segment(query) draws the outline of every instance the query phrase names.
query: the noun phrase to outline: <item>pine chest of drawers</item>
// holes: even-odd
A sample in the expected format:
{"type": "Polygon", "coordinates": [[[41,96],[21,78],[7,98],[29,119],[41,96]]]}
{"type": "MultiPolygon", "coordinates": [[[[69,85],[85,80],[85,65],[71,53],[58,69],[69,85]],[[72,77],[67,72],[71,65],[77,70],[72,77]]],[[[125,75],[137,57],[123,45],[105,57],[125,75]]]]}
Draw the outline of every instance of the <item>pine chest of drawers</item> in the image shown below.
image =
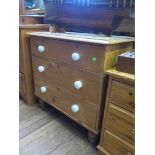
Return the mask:
{"type": "Polygon", "coordinates": [[[114,66],[116,62],[116,56],[120,53],[132,49],[133,45],[133,38],[107,38],[100,37],[93,39],[87,36],[82,37],[78,35],[70,33],[65,34],[57,33],[39,32],[41,33],[29,33],[31,42],[32,61],[33,69],[33,74],[35,90],[35,95],[54,107],[89,130],[89,140],[93,141],[96,136],[100,131],[101,122],[100,120],[103,112],[104,106],[103,102],[105,95],[104,91],[106,87],[105,76],[104,71],[114,66]]]}
{"type": "Polygon", "coordinates": [[[111,69],[106,72],[109,76],[108,92],[107,95],[105,107],[104,117],[103,122],[101,134],[100,143],[98,147],[100,155],[134,155],[134,144],[135,138],[134,131],[135,133],[134,125],[135,127],[134,118],[135,120],[134,111],[135,104],[134,99],[134,75],[117,71],[115,69],[111,69]]]}

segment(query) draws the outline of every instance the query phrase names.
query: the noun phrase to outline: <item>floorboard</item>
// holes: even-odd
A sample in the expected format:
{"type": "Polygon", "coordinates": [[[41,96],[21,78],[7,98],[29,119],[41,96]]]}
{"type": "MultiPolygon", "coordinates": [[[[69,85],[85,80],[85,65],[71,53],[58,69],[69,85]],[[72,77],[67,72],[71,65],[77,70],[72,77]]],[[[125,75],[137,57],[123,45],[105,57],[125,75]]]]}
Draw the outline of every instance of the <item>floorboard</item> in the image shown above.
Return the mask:
{"type": "Polygon", "coordinates": [[[53,108],[49,106],[42,108],[36,104],[37,105],[29,106],[26,104],[21,100],[20,99],[19,104],[20,113],[19,124],[20,150],[19,148],[20,155],[80,155],[97,155],[97,153],[96,146],[90,143],[87,139],[87,130],[83,128],[79,125],[59,112],[53,108]]]}

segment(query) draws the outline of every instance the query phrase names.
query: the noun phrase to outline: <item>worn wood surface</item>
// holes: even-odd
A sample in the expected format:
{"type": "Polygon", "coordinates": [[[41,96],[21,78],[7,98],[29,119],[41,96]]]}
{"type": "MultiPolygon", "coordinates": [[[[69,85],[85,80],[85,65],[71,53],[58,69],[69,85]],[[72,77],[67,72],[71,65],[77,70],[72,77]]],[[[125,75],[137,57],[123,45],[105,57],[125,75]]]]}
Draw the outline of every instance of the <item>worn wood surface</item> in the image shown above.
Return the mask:
{"type": "Polygon", "coordinates": [[[48,25],[38,24],[36,25],[21,25],[19,26],[20,36],[20,57],[22,62],[19,64],[22,65],[22,70],[25,88],[25,101],[29,104],[33,104],[34,102],[33,88],[32,71],[31,60],[30,43],[29,37],[25,34],[28,32],[41,31],[48,31],[49,27],[48,25]]]}
{"type": "Polygon", "coordinates": [[[55,88],[54,89],[53,85],[49,85],[46,80],[46,82],[44,82],[38,79],[34,79],[35,89],[35,95],[49,103],[49,104],[53,106],[63,113],[71,118],[80,124],[85,126],[86,128],[95,133],[99,132],[97,131],[95,125],[97,120],[96,119],[96,115],[98,111],[97,107],[95,104],[91,104],[90,102],[82,100],[72,94],[68,93],[65,89],[59,87],[55,88]],[[76,104],[79,106],[79,110],[77,113],[73,113],[71,109],[72,104],[73,105],[76,104]],[[44,85],[47,87],[47,92],[45,93],[41,93],[40,88],[41,86],[45,86],[44,85]]]}
{"type": "Polygon", "coordinates": [[[114,68],[112,69],[110,69],[106,71],[106,74],[116,78],[117,79],[121,79],[121,81],[130,82],[130,84],[134,85],[135,75],[133,74],[131,74],[123,72],[118,71],[114,68]]]}
{"type": "Polygon", "coordinates": [[[113,155],[125,155],[129,154],[134,155],[134,147],[135,146],[131,145],[122,139],[121,139],[117,136],[107,130],[105,130],[104,133],[104,138],[103,140],[104,148],[113,155]]]}
{"type": "Polygon", "coordinates": [[[83,126],[88,129],[88,131],[93,133],[88,135],[93,135],[90,139],[94,139],[94,134],[98,135],[100,133],[101,125],[101,118],[103,114],[105,94],[106,94],[106,82],[104,74],[105,70],[114,67],[116,60],[117,56],[119,53],[133,48],[133,38],[129,37],[112,37],[112,38],[101,35],[94,35],[71,33],[49,33],[44,32],[40,33],[34,33],[39,35],[33,35],[33,32],[30,37],[32,57],[33,73],[34,77],[35,95],[37,96],[63,113],[83,126]],[[74,87],[73,84],[75,80],[81,80],[83,83],[83,87],[77,91],[74,87]],[[71,56],[73,52],[79,52],[81,57],[79,61],[73,61],[71,56]],[[80,108],[78,112],[74,113],[72,112],[71,108],[73,104],[77,104],[80,108]],[[40,88],[44,85],[47,89],[46,93],[41,93],[40,88]],[[38,50],[39,44],[45,48],[44,52],[39,52],[38,50]],[[40,65],[45,67],[44,71],[39,73],[38,68],[40,65]],[[96,44],[96,41],[102,41],[102,44],[96,44]],[[79,40],[79,38],[84,39],[87,43],[79,40]],[[94,56],[96,59],[95,61],[91,61],[94,56]],[[69,37],[70,41],[65,38],[69,37]],[[93,42],[92,45],[89,41],[93,42]],[[60,37],[58,40],[57,36],[60,37]],[[117,44],[112,44],[115,42],[117,44]]]}
{"type": "Polygon", "coordinates": [[[56,60],[72,65],[79,67],[80,67],[93,71],[97,72],[101,71],[102,60],[102,56],[104,51],[104,46],[99,46],[86,44],[60,40],[44,38],[42,37],[32,37],[31,40],[32,53],[36,56],[41,57],[39,58],[44,58],[52,60],[56,60]],[[80,55],[80,60],[78,61],[73,61],[71,58],[71,57],[74,52],[78,52],[80,55]],[[39,53],[37,49],[39,45],[41,45],[45,47],[45,52],[43,53],[39,53]],[[92,57],[96,57],[96,60],[98,61],[94,62],[92,61],[92,57]]]}
{"type": "Polygon", "coordinates": [[[134,120],[135,118],[133,114],[127,111],[112,104],[110,104],[109,108],[108,106],[108,111],[109,111],[107,115],[107,118],[105,124],[105,128],[106,128],[113,133],[114,133],[120,137],[124,139],[129,143],[133,145],[134,145],[135,136],[134,129],[135,129],[134,124],[134,120]]]}
{"type": "Polygon", "coordinates": [[[98,74],[87,72],[80,69],[76,69],[76,70],[71,66],[66,64],[60,63],[53,61],[49,61],[32,56],[33,66],[33,74],[34,78],[40,79],[45,83],[47,83],[52,86],[56,91],[56,87],[59,87],[60,89],[64,89],[69,92],[73,95],[77,96],[82,99],[88,101],[89,101],[94,104],[99,104],[99,95],[101,90],[100,85],[100,84],[102,81],[102,76],[101,76],[98,74]],[[82,88],[78,90],[74,88],[74,82],[76,81],[78,80],[82,81],[82,88]],[[40,65],[44,66],[45,70],[44,72],[38,72],[38,66],[40,66],[40,65]],[[94,90],[96,91],[91,91],[94,90]]]}
{"type": "Polygon", "coordinates": [[[88,34],[82,33],[59,33],[43,32],[37,32],[33,33],[27,33],[30,35],[34,36],[38,36],[48,38],[58,39],[71,41],[82,42],[96,44],[104,45],[107,44],[115,44],[128,42],[132,42],[134,41],[134,37],[120,36],[111,36],[109,37],[104,35],[87,33],[88,34]]]}
{"type": "Polygon", "coordinates": [[[112,81],[111,91],[110,93],[108,97],[109,97],[112,102],[116,105],[118,105],[118,106],[123,108],[124,109],[125,109],[134,113],[135,106],[134,99],[135,96],[134,87],[130,85],[120,82],[113,80],[112,81]]]}
{"type": "Polygon", "coordinates": [[[20,15],[19,18],[19,24],[43,24],[44,23],[43,19],[44,21],[44,16],[42,15],[35,15],[37,16],[31,15],[20,15]]]}
{"type": "Polygon", "coordinates": [[[99,146],[98,144],[97,148],[99,149],[99,154],[102,155],[116,155],[129,154],[134,155],[134,150],[135,144],[134,146],[135,136],[135,127],[134,129],[135,122],[134,107],[135,103],[134,98],[134,76],[133,76],[129,74],[116,71],[114,70],[116,69],[111,69],[106,72],[109,76],[109,78],[107,94],[104,112],[103,122],[102,123],[102,127],[99,146]]]}
{"type": "Polygon", "coordinates": [[[37,104],[30,106],[26,104],[21,100],[20,99],[19,106],[19,112],[20,116],[19,120],[20,132],[19,130],[20,140],[20,155],[74,155],[79,155],[79,151],[81,155],[97,155],[96,145],[94,144],[92,145],[87,139],[87,131],[83,128],[65,116],[61,114],[56,110],[51,107],[47,106],[46,105],[43,109],[37,104]]]}

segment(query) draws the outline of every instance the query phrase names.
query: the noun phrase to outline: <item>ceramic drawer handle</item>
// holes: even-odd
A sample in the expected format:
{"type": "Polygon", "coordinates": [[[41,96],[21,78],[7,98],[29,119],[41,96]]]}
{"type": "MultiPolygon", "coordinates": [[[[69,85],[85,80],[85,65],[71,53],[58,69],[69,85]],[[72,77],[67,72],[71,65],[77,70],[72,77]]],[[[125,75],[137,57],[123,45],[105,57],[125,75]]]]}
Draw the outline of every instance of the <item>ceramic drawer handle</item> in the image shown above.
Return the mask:
{"type": "Polygon", "coordinates": [[[41,93],[45,93],[47,90],[46,86],[42,86],[40,89],[41,93]]]}
{"type": "Polygon", "coordinates": [[[72,55],[72,59],[73,61],[77,61],[80,60],[80,54],[78,53],[73,53],[72,55]]]}
{"type": "Polygon", "coordinates": [[[126,152],[125,155],[133,155],[129,152],[126,152]]]}
{"type": "Polygon", "coordinates": [[[40,72],[44,72],[45,71],[45,67],[43,66],[38,66],[38,71],[40,72]]]}
{"type": "Polygon", "coordinates": [[[79,81],[75,81],[74,83],[74,87],[77,89],[83,88],[82,87],[83,85],[81,81],[77,80],[79,81]]]}
{"type": "Polygon", "coordinates": [[[73,113],[77,113],[79,110],[79,106],[76,104],[75,104],[71,106],[71,109],[73,113]]]}
{"type": "Polygon", "coordinates": [[[45,52],[45,47],[41,45],[39,45],[38,48],[39,53],[41,53],[45,52]]]}

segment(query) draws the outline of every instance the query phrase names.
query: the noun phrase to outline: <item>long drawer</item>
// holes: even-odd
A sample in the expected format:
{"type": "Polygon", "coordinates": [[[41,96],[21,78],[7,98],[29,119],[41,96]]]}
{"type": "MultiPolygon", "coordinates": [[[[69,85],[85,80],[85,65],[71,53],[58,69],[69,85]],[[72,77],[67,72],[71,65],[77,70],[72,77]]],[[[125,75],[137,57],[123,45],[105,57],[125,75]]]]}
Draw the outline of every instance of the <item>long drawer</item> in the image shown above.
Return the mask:
{"type": "Polygon", "coordinates": [[[75,120],[79,123],[84,125],[86,127],[91,129],[95,131],[97,110],[97,106],[88,102],[87,102],[80,100],[71,94],[67,93],[64,89],[60,88],[48,83],[47,81],[45,82],[42,81],[38,79],[34,79],[35,89],[35,95],[41,98],[45,101],[52,105],[68,116],[75,120]]]}
{"type": "Polygon", "coordinates": [[[103,144],[103,148],[113,155],[134,155],[134,146],[131,145],[125,141],[115,135],[107,130],[105,130],[104,133],[103,144]]]}
{"type": "Polygon", "coordinates": [[[134,145],[135,138],[134,131],[134,116],[133,114],[110,103],[108,103],[109,105],[107,115],[106,117],[105,128],[112,132],[118,136],[122,138],[131,144],[134,145]]]}
{"type": "Polygon", "coordinates": [[[65,91],[69,91],[70,93],[75,94],[80,98],[84,100],[92,102],[94,104],[99,104],[100,100],[98,99],[100,98],[101,86],[102,77],[100,75],[83,71],[79,69],[72,68],[72,67],[65,64],[57,63],[53,61],[49,61],[41,59],[38,58],[33,56],[32,58],[33,66],[33,71],[34,77],[40,79],[45,82],[47,81],[51,85],[57,85],[65,89],[65,91]]]}
{"type": "Polygon", "coordinates": [[[112,80],[111,91],[109,96],[110,98],[113,102],[115,104],[123,108],[132,112],[134,112],[135,107],[134,96],[134,87],[130,85],[125,84],[114,80],[112,80]]]}
{"type": "Polygon", "coordinates": [[[33,55],[43,58],[49,59],[56,60],[79,67],[80,67],[93,71],[97,72],[101,72],[102,70],[102,62],[103,58],[104,46],[100,46],[87,44],[71,42],[68,41],[54,40],[46,38],[38,37],[32,37],[31,40],[31,46],[33,55]]]}

